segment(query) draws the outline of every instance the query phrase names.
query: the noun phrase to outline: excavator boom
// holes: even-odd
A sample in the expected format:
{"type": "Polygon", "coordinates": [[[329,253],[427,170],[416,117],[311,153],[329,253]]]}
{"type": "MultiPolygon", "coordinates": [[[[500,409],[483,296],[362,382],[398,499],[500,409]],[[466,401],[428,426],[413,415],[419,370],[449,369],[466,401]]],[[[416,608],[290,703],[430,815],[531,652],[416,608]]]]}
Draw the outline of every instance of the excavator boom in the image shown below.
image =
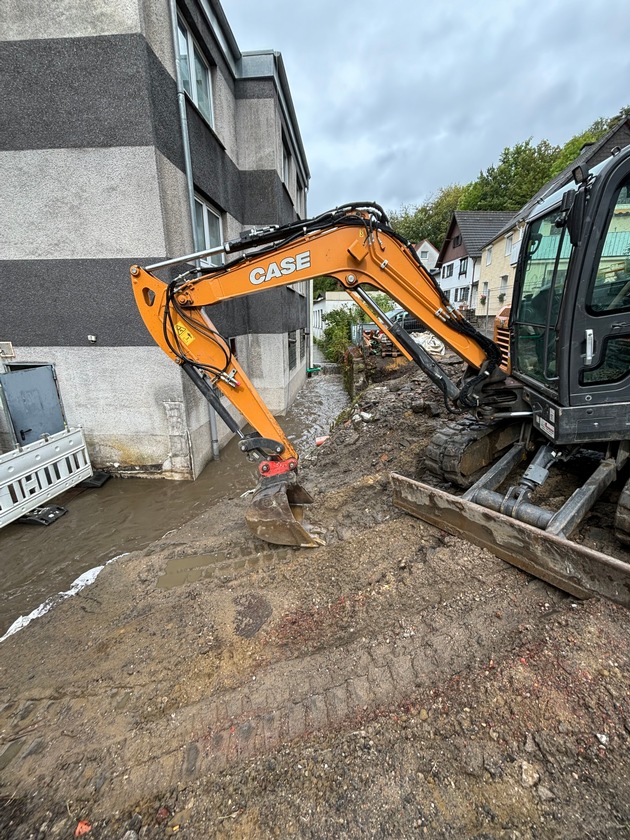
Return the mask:
{"type": "Polygon", "coordinates": [[[232,431],[240,437],[240,449],[258,464],[259,484],[245,519],[252,533],[271,543],[312,547],[322,543],[301,524],[303,506],[313,501],[305,489],[297,483],[298,455],[208,315],[216,303],[324,275],[335,277],[355,302],[375,320],[409,359],[415,360],[442,390],[445,401],[469,400],[473,405],[475,397],[461,392],[434,360],[376,306],[362,287],[367,284],[390,295],[419,318],[474,369],[489,375],[498,368],[499,353],[494,344],[470,325],[449,304],[437,284],[423,268],[414,250],[387,225],[383,212],[375,206],[350,205],[312,220],[252,233],[225,245],[224,251],[237,257],[223,267],[198,269],[194,262],[208,253],[196,254],[143,268],[134,264],[131,268],[132,285],[139,311],[154,340],[189,376],[232,431]],[[219,397],[224,396],[256,431],[245,437],[219,397]],[[161,268],[192,262],[177,279],[167,283],[153,273],[161,268]]]}

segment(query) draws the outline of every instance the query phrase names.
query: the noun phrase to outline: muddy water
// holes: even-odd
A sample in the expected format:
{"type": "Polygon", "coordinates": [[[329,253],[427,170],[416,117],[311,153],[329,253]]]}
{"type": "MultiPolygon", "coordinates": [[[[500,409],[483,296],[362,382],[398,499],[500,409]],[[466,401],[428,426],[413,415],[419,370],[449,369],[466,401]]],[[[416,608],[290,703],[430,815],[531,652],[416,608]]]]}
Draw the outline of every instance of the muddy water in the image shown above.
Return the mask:
{"type": "MultiPolygon", "coordinates": [[[[76,488],[57,501],[67,508],[68,513],[48,527],[13,523],[0,531],[0,637],[18,616],[28,614],[51,595],[69,589],[71,583],[85,571],[102,564],[122,553],[140,549],[207,509],[214,501],[239,495],[256,484],[256,473],[233,441],[222,451],[220,460],[211,462],[195,482],[137,479],[110,479],[102,488],[80,491],[76,488]]],[[[327,433],[332,422],[349,402],[339,375],[318,375],[308,380],[288,414],[279,421],[289,439],[302,454],[313,446],[316,437],[327,433]]]]}

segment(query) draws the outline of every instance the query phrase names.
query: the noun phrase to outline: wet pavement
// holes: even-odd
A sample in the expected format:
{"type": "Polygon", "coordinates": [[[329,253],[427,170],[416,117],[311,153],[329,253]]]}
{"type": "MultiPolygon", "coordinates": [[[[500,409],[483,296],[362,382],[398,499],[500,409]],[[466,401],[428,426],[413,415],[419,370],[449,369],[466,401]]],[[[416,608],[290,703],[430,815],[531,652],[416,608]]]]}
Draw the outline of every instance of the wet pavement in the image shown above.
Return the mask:
{"type": "MultiPolygon", "coordinates": [[[[53,501],[67,508],[68,513],[48,527],[13,523],[0,531],[0,567],[3,573],[0,588],[0,637],[15,619],[30,612],[52,595],[68,589],[73,581],[86,571],[102,564],[123,553],[140,549],[203,512],[214,502],[238,496],[256,484],[256,470],[243,458],[234,439],[222,452],[220,461],[211,461],[195,482],[155,479],[110,479],[102,488],[83,490],[76,488],[53,501]]],[[[341,376],[320,374],[308,380],[287,415],[278,419],[285,433],[302,455],[314,446],[316,437],[327,434],[331,424],[348,403],[341,376]]]]}

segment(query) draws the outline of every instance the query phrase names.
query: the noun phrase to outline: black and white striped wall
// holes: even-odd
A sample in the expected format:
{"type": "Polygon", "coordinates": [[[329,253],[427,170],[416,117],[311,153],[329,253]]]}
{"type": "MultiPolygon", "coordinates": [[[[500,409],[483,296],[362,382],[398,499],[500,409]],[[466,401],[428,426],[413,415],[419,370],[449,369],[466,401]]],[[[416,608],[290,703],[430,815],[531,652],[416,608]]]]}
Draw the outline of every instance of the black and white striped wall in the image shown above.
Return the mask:
{"type": "MultiPolygon", "coordinates": [[[[4,212],[0,246],[0,340],[13,342],[17,361],[54,362],[69,422],[83,426],[93,462],[98,466],[147,469],[176,477],[196,476],[211,455],[208,407],[172,362],[154,345],[137,312],[129,283],[129,267],[194,251],[177,89],[170,0],[59,0],[52,6],[40,0],[10,1],[4,11],[0,48],[4,90],[0,131],[0,193],[4,212]]],[[[233,238],[245,226],[291,221],[303,206],[308,170],[281,60],[274,52],[241,56],[219,3],[214,0],[181,0],[177,15],[196,41],[212,74],[213,126],[187,97],[186,112],[195,194],[221,215],[224,239],[233,238]],[[288,144],[292,158],[291,182],[283,177],[283,151],[288,144]]],[[[272,291],[216,307],[212,315],[224,335],[235,338],[240,359],[274,413],[286,410],[305,376],[305,358],[289,370],[287,333],[307,327],[307,288],[272,291]]]]}

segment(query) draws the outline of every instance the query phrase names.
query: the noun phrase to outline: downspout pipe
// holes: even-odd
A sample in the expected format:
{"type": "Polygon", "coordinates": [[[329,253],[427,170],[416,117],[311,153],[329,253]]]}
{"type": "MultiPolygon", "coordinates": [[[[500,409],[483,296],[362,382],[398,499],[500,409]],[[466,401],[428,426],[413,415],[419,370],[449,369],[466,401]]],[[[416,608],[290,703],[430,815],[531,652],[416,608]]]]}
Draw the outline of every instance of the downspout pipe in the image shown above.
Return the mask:
{"type": "MultiPolygon", "coordinates": [[[[198,240],[195,223],[194,183],[193,176],[186,103],[186,99],[179,55],[178,34],[178,21],[176,0],[169,0],[169,4],[175,61],[177,96],[184,157],[184,168],[187,187],[190,218],[194,252],[201,251],[201,244],[198,240]]],[[[213,459],[218,461],[220,453],[218,438],[217,420],[214,408],[208,405],[211,440],[211,450],[213,459]]]]}

